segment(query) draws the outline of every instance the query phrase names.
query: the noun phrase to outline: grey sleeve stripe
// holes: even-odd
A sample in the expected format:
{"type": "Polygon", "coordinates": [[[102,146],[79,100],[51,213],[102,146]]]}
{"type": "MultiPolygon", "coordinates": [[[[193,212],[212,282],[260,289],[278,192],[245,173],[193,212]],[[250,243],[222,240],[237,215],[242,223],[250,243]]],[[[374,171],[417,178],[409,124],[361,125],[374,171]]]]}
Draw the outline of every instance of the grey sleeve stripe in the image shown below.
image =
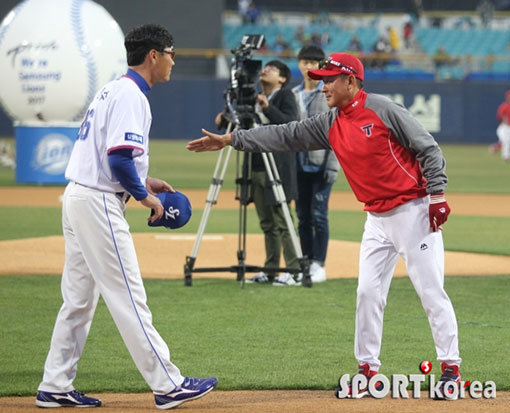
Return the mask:
{"type": "Polygon", "coordinates": [[[237,130],[233,132],[231,145],[236,149],[248,152],[302,152],[320,149],[331,149],[329,142],[329,131],[337,115],[337,110],[332,110],[301,121],[296,121],[280,125],[269,125],[247,130],[237,130]]]}
{"type": "Polygon", "coordinates": [[[421,166],[424,175],[427,180],[427,193],[441,192],[445,190],[447,182],[446,167],[446,163],[441,150],[432,136],[407,109],[400,105],[381,95],[373,94],[368,94],[365,107],[374,111],[397,140],[416,157],[421,166]]]}

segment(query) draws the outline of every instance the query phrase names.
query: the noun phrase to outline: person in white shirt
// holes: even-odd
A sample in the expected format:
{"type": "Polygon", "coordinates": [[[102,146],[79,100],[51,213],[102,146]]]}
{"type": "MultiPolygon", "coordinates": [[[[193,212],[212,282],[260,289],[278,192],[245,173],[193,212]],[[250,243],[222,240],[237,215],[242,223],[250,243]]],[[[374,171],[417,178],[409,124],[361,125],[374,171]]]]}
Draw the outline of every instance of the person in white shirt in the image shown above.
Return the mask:
{"type": "Polygon", "coordinates": [[[175,191],[167,182],[147,176],[149,165],[149,133],[152,117],[146,94],[157,83],[169,81],[175,58],[173,37],[163,26],[149,24],[134,28],[126,35],[125,44],[129,69],[125,75],[106,84],[92,100],[79,131],[65,174],[69,181],[63,197],[62,222],[65,241],[65,261],[61,284],[63,302],[54,327],[50,350],[45,363],[43,379],[39,386],[35,404],[40,407],[99,407],[102,401],[77,391],[73,386],[78,364],[89,332],[99,296],[103,299],[138,369],[154,393],[157,409],[168,409],[207,394],[217,383],[216,376],[203,379],[185,377],[171,361],[168,346],[153,326],[129,225],[125,218],[126,202],[131,196],[154,213],[147,219],[152,223],[162,217],[164,210],[160,200],[155,194],[175,191]]]}

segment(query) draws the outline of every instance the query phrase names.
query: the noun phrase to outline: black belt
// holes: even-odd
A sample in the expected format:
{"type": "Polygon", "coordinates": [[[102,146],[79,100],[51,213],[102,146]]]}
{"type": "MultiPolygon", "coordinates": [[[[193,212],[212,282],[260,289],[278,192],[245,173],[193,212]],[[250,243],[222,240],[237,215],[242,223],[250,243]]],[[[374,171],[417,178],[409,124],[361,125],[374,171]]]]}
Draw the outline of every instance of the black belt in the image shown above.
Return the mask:
{"type": "Polygon", "coordinates": [[[122,201],[122,202],[127,203],[129,200],[131,196],[127,191],[123,191],[125,192],[118,192],[114,194],[122,201]]]}

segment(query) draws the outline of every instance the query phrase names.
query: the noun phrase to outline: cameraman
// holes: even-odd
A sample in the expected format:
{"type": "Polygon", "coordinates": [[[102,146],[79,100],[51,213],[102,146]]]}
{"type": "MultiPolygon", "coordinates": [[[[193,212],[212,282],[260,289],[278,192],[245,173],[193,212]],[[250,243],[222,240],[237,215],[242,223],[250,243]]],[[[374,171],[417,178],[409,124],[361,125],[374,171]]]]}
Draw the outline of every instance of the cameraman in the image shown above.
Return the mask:
{"type": "MultiPolygon", "coordinates": [[[[287,268],[300,268],[299,263],[284,216],[281,206],[277,203],[265,169],[261,153],[252,153],[252,173],[251,196],[255,205],[261,228],[264,234],[266,255],[264,267],[279,267],[282,247],[287,268]]],[[[263,92],[257,96],[255,110],[261,124],[281,124],[290,122],[298,119],[298,109],[293,92],[285,86],[290,82],[290,69],[282,62],[278,60],[270,61],[263,67],[259,81],[263,92]]],[[[296,157],[294,153],[279,152],[273,154],[287,202],[297,198],[297,174],[296,157]]],[[[275,273],[261,271],[251,278],[250,282],[267,283],[274,279],[274,285],[296,285],[297,283],[291,273],[282,273],[277,279],[275,273]]],[[[222,126],[222,113],[216,117],[216,124],[222,126]]]]}
{"type": "MultiPolygon", "coordinates": [[[[267,176],[261,154],[255,152],[252,156],[252,195],[259,219],[260,226],[264,233],[265,238],[266,258],[264,267],[279,267],[280,257],[282,247],[287,268],[299,268],[298,258],[294,249],[281,206],[277,204],[267,176]]],[[[281,124],[290,122],[298,119],[298,109],[293,92],[285,87],[290,81],[290,70],[282,61],[274,60],[267,63],[263,69],[259,80],[263,93],[257,96],[256,112],[259,116],[262,124],[281,124]]],[[[280,153],[273,154],[285,194],[286,202],[297,199],[297,173],[296,158],[294,153],[280,153]]],[[[291,274],[286,272],[275,279],[274,285],[295,285],[296,282],[291,274]]],[[[274,273],[266,274],[262,271],[251,278],[253,282],[265,282],[274,277],[274,273]]]]}

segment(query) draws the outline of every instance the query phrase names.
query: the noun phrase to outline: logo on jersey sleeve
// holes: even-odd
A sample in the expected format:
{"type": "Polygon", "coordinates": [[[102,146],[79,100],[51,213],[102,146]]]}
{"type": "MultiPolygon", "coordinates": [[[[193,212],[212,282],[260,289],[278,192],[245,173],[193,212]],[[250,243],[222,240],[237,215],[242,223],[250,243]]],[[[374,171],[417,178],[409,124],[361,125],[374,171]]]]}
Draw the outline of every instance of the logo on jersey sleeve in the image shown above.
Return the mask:
{"type": "Polygon", "coordinates": [[[143,135],[136,134],[136,133],[127,132],[126,134],[125,132],[125,141],[131,141],[136,143],[143,144],[143,135]]]}

